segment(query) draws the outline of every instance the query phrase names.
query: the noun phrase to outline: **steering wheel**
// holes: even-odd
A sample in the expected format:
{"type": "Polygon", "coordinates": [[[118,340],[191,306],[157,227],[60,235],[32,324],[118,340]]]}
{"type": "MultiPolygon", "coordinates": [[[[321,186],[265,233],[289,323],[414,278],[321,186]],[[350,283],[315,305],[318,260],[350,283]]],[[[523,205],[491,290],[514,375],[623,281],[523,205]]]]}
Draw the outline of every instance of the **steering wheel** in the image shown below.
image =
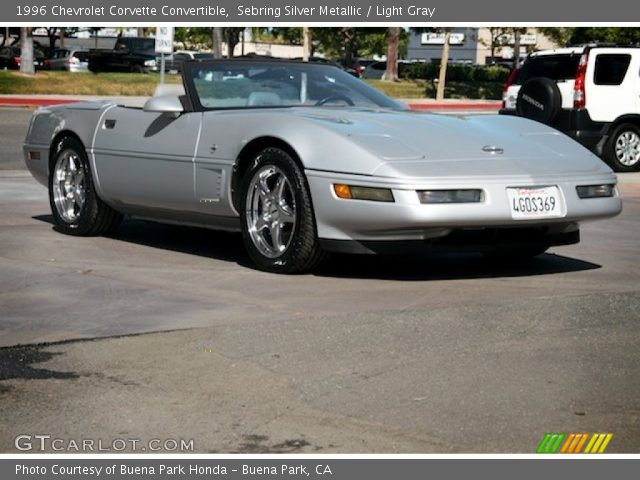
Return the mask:
{"type": "Polygon", "coordinates": [[[332,94],[321,99],[315,103],[315,106],[321,106],[333,101],[341,101],[345,103],[350,106],[354,106],[354,102],[350,98],[343,94],[332,94]]]}

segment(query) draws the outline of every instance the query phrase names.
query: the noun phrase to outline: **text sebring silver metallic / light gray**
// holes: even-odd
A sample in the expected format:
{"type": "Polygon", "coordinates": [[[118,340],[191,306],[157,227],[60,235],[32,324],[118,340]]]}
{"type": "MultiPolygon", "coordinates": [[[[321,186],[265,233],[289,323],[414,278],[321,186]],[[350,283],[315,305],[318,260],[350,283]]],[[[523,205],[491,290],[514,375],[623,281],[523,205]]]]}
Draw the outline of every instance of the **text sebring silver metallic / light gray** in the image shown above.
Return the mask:
{"type": "Polygon", "coordinates": [[[361,81],[333,66],[295,62],[238,59],[184,63],[184,90],[171,96],[161,91],[140,109],[108,102],[90,102],[40,109],[33,113],[24,146],[26,162],[35,179],[48,186],[52,211],[58,230],[72,235],[98,235],[114,230],[124,215],[163,222],[242,231],[245,246],[256,265],[263,270],[285,273],[311,271],[328,252],[377,253],[429,248],[466,249],[502,257],[521,258],[540,254],[551,246],[579,242],[579,222],[613,216],[622,210],[614,173],[593,154],[566,136],[542,124],[521,118],[495,115],[451,117],[411,112],[361,81]]]}

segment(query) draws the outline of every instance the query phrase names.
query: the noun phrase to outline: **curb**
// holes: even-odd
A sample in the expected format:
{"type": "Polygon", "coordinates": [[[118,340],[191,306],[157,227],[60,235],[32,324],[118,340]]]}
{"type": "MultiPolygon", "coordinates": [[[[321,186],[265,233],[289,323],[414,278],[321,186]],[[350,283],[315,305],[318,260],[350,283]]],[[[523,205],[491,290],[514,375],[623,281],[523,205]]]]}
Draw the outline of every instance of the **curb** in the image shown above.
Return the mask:
{"type": "MultiPolygon", "coordinates": [[[[448,102],[440,103],[432,102],[406,102],[410,109],[420,111],[430,111],[434,110],[441,111],[451,110],[456,111],[498,111],[500,107],[500,102],[448,102]]],[[[86,101],[89,99],[75,98],[45,98],[24,96],[18,97],[4,96],[0,98],[0,107],[17,107],[30,108],[52,106],[86,101]]]]}
{"type": "Polygon", "coordinates": [[[82,102],[84,100],[76,99],[60,99],[40,98],[18,97],[4,97],[0,99],[0,107],[23,107],[28,108],[50,106],[65,104],[82,102]]]}

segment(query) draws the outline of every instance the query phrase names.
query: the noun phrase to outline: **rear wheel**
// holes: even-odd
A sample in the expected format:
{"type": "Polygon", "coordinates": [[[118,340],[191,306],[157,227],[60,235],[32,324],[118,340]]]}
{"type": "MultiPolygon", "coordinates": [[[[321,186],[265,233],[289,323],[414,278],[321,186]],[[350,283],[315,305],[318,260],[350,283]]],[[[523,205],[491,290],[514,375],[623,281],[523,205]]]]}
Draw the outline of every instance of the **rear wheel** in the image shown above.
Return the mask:
{"type": "Polygon", "coordinates": [[[310,194],[306,180],[300,168],[288,153],[278,148],[267,148],[257,155],[243,180],[241,200],[241,215],[243,239],[248,252],[254,262],[260,269],[276,273],[301,273],[312,270],[323,260],[324,254],[319,245],[310,194]]]}
{"type": "Polygon", "coordinates": [[[116,229],[122,219],[122,215],[112,209],[99,198],[95,191],[88,158],[82,144],[74,138],[68,137],[60,140],[56,145],[49,178],[49,197],[52,212],[57,229],[67,234],[83,236],[106,234],[116,229]]]}
{"type": "Polygon", "coordinates": [[[604,149],[604,155],[605,159],[614,170],[622,172],[629,171],[640,171],[640,128],[633,124],[627,123],[616,127],[606,142],[604,149]]]}

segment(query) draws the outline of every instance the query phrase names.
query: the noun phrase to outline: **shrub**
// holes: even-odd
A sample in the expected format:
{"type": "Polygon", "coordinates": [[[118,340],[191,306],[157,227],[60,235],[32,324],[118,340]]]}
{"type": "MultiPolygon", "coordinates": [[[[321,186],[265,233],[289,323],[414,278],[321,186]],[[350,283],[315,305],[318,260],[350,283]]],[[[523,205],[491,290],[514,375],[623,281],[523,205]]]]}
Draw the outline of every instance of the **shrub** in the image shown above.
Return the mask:
{"type": "MultiPolygon", "coordinates": [[[[450,64],[447,68],[446,80],[457,82],[471,82],[475,81],[505,83],[511,70],[506,67],[497,65],[489,66],[478,66],[450,64]]],[[[438,63],[417,62],[410,64],[404,64],[399,73],[401,78],[413,80],[419,79],[431,81],[438,78],[440,66],[438,63]]]]}

